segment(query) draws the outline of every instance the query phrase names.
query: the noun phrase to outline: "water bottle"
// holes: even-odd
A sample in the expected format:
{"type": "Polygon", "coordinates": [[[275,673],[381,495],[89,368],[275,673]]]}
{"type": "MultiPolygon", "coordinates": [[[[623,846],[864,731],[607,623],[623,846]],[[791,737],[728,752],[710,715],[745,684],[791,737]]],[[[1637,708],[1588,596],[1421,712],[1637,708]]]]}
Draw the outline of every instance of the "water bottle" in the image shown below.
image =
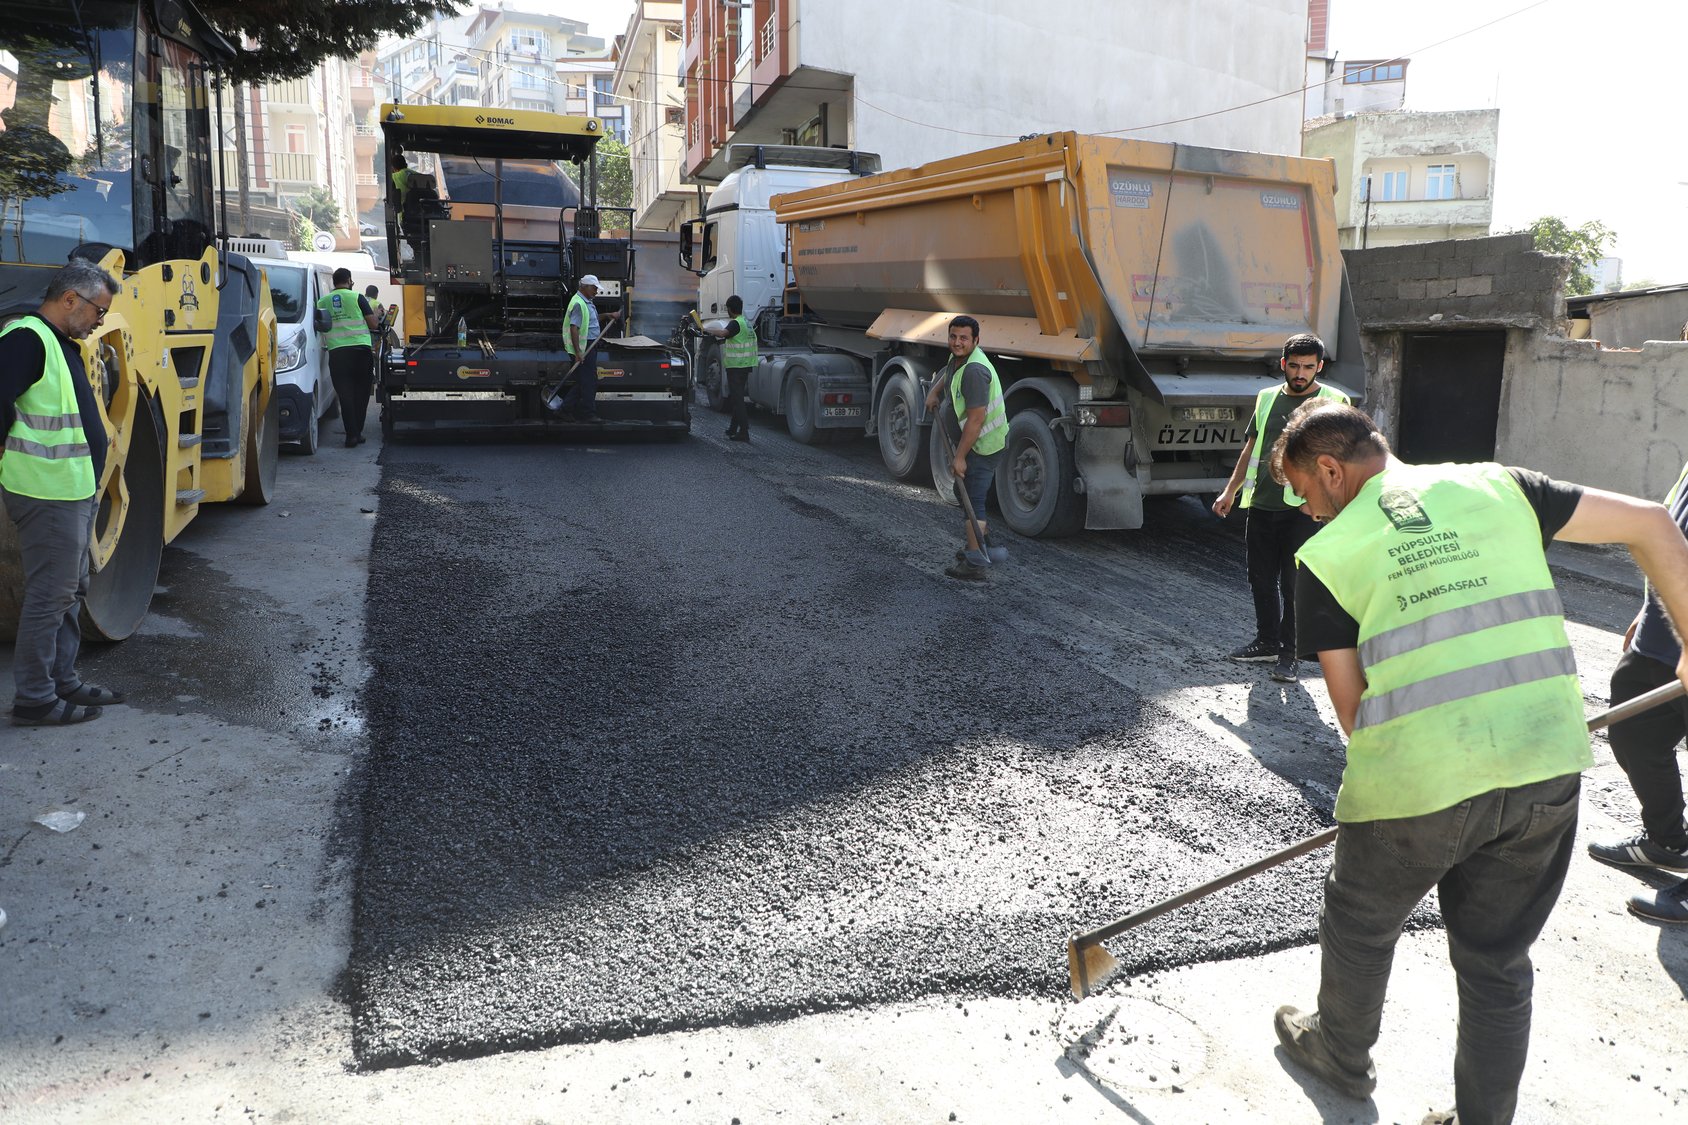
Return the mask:
{"type": "Polygon", "coordinates": [[[467,344],[467,337],[466,324],[464,318],[460,318],[457,325],[456,346],[460,349],[466,348],[467,344]]]}

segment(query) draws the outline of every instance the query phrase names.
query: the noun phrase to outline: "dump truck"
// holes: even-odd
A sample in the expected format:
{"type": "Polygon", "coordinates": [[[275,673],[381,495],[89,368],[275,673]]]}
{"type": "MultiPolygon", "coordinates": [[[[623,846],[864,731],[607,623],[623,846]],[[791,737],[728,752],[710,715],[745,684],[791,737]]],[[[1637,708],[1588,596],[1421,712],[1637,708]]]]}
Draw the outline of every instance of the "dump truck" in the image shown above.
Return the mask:
{"type": "MultiPolygon", "coordinates": [[[[211,72],[234,56],[234,49],[191,5],[172,0],[64,4],[61,0],[16,0],[0,26],[0,54],[8,72],[0,92],[0,324],[37,309],[53,273],[71,257],[95,261],[123,283],[103,321],[83,344],[83,356],[110,438],[91,550],[91,580],[82,618],[83,635],[113,641],[129,636],[144,618],[157,583],[163,548],[181,534],[206,502],[269,503],[275,486],[279,430],[274,389],[277,326],[263,273],[243,256],[218,250],[213,161],[221,155],[211,72]]],[[[15,528],[0,509],[0,636],[14,637],[24,584],[15,528]]]]}
{"type": "MultiPolygon", "coordinates": [[[[1291,333],[1317,332],[1331,351],[1324,378],[1361,400],[1366,385],[1358,329],[1338,244],[1331,162],[1065,132],[885,173],[868,154],[774,146],[734,146],[728,175],[681,238],[681,261],[700,275],[700,311],[722,317],[726,295],[740,293],[759,339],[759,363],[748,380],[751,402],[784,415],[793,435],[804,442],[842,435],[875,435],[888,472],[899,479],[932,478],[942,496],[951,494],[949,468],[923,403],[932,376],[947,360],[948,320],[967,313],[981,324],[980,343],[1001,376],[1011,426],[994,493],[1005,523],[1027,537],[1142,526],[1147,496],[1219,493],[1240,453],[1256,392],[1278,381],[1281,346],[1291,333]]],[[[712,388],[720,360],[712,340],[694,341],[701,386],[712,388]]]]}
{"type": "Polygon", "coordinates": [[[596,119],[543,112],[387,103],[378,110],[388,154],[404,154],[408,163],[403,185],[387,179],[386,236],[393,277],[403,285],[400,345],[383,348],[378,364],[383,436],[416,429],[505,428],[580,429],[584,424],[565,420],[546,405],[573,368],[562,337],[564,312],[581,276],[594,274],[601,282],[594,301],[604,332],[598,352],[597,425],[590,428],[677,437],[689,432],[689,380],[684,351],[628,331],[636,289],[636,256],[629,238],[631,210],[597,207],[589,163],[603,129],[596,119]],[[574,178],[561,166],[575,164],[574,178]]]}

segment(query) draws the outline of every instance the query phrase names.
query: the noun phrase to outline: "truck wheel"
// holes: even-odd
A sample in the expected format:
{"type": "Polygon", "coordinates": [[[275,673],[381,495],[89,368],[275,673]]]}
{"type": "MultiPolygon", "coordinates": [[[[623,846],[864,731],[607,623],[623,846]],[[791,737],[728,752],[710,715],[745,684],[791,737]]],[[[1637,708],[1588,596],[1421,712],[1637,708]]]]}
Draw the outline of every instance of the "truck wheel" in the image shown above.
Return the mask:
{"type": "Polygon", "coordinates": [[[880,398],[876,412],[878,441],[883,463],[894,478],[906,481],[919,481],[930,475],[927,445],[930,439],[930,427],[918,424],[920,398],[912,380],[905,375],[898,375],[890,381],[880,398]]]}
{"type": "Polygon", "coordinates": [[[959,508],[959,502],[954,493],[954,476],[951,470],[953,448],[946,435],[940,432],[940,425],[936,423],[928,427],[927,456],[927,471],[939,500],[947,505],[959,508]]]}
{"type": "Polygon", "coordinates": [[[1044,407],[1028,407],[1013,416],[1010,422],[1006,447],[996,477],[997,500],[1005,522],[1017,533],[1030,537],[1058,537],[1072,534],[1082,528],[1084,509],[1082,497],[1076,492],[1076,471],[1072,445],[1052,430],[1053,413],[1044,407]]]}
{"type": "Polygon", "coordinates": [[[799,442],[808,445],[817,444],[819,431],[816,415],[816,397],[812,377],[806,368],[799,368],[787,379],[784,398],[784,411],[789,432],[799,442]]]}
{"type": "Polygon", "coordinates": [[[727,377],[717,349],[708,361],[704,382],[709,399],[710,409],[719,414],[725,414],[727,410],[727,377]]]}

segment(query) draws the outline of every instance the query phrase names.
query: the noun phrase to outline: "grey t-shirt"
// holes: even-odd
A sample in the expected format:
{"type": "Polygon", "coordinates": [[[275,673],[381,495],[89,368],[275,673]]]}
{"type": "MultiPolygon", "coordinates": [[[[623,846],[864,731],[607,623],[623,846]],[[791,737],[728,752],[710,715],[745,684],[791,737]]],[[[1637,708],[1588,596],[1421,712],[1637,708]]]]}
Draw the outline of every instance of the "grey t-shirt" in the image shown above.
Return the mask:
{"type": "MultiPolygon", "coordinates": [[[[963,405],[967,409],[989,407],[991,378],[989,370],[980,363],[969,363],[961,372],[961,392],[963,405]]],[[[960,441],[961,421],[956,416],[951,395],[953,379],[953,360],[942,369],[941,380],[945,392],[939,408],[940,419],[952,447],[960,441]]]]}

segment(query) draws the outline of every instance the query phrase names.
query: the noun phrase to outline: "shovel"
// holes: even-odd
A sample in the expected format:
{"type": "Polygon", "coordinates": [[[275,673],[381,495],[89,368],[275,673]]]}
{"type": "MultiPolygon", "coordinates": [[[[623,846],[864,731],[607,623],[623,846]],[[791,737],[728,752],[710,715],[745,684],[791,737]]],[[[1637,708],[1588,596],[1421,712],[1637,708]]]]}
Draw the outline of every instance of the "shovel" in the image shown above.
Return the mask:
{"type": "MultiPolygon", "coordinates": [[[[1336,839],[1338,828],[1334,826],[1242,867],[1094,930],[1071,937],[1067,944],[1070,986],[1074,998],[1081,1000],[1118,969],[1119,963],[1100,943],[1139,925],[1177,909],[1217,891],[1331,843],[1336,839]]],[[[1683,696],[1685,688],[1679,680],[1672,682],[1589,718],[1586,726],[1590,733],[1683,696]]]]}
{"type": "MultiPolygon", "coordinates": [[[[974,511],[963,480],[958,478],[953,481],[955,493],[959,499],[980,550],[989,565],[1005,563],[1010,556],[1007,547],[991,545],[982,531],[980,523],[974,511]]],[[[941,425],[935,425],[935,429],[942,433],[945,451],[950,455],[949,459],[953,461],[953,446],[949,441],[947,433],[943,433],[941,425]]]]}
{"type": "Polygon", "coordinates": [[[577,358],[559,381],[543,398],[548,409],[554,411],[561,410],[561,395],[570,385],[574,373],[591,349],[603,340],[610,326],[620,318],[624,310],[619,310],[601,325],[599,339],[590,347],[584,349],[581,356],[577,358]]]}

